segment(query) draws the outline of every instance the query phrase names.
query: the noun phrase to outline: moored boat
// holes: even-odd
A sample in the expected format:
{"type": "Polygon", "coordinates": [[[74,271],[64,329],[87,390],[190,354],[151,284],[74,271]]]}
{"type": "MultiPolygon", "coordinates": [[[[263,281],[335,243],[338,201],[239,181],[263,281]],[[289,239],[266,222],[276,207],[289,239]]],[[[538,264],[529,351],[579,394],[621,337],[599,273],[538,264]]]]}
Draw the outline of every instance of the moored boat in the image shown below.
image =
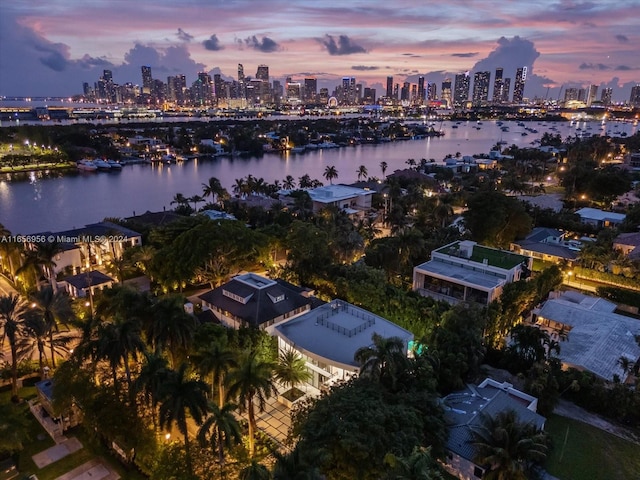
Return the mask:
{"type": "Polygon", "coordinates": [[[83,159],[77,162],[77,168],[82,171],[97,171],[98,168],[92,160],[87,159],[83,159]]]}

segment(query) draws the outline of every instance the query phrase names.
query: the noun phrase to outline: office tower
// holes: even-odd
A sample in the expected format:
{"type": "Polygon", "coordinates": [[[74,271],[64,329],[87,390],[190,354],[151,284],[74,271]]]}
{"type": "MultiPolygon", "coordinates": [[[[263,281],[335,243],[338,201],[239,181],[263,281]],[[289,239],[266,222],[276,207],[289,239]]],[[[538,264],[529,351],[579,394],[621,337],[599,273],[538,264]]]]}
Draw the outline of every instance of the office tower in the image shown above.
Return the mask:
{"type": "Polygon", "coordinates": [[[565,90],[564,98],[564,102],[577,101],[578,99],[578,89],[576,88],[570,87],[565,90]]]}
{"type": "Polygon", "coordinates": [[[419,105],[423,104],[421,103],[423,102],[418,99],[417,87],[416,83],[411,85],[411,90],[410,97],[412,104],[419,105]]]}
{"type": "Polygon", "coordinates": [[[217,102],[220,102],[221,99],[225,98],[225,94],[223,86],[223,81],[220,74],[214,74],[214,78],[213,82],[214,86],[214,92],[216,99],[217,102]]]}
{"type": "Polygon", "coordinates": [[[474,81],[472,99],[473,104],[476,105],[486,104],[488,101],[489,90],[490,80],[490,74],[489,70],[484,72],[476,72],[474,75],[474,81]]]}
{"type": "Polygon", "coordinates": [[[603,88],[602,92],[601,93],[601,101],[603,105],[610,105],[612,102],[612,88],[603,88]]]}
{"type": "Polygon", "coordinates": [[[425,80],[424,76],[419,76],[418,80],[417,93],[416,103],[421,104],[423,104],[425,99],[425,80]]]}
{"type": "Polygon", "coordinates": [[[586,102],[586,90],[581,88],[582,89],[578,89],[577,96],[577,100],[581,102],[586,102]]]}
{"type": "Polygon", "coordinates": [[[304,78],[304,97],[305,101],[314,103],[316,101],[317,91],[317,78],[304,78]]]}
{"type": "Polygon", "coordinates": [[[83,95],[86,97],[90,96],[91,92],[91,87],[90,87],[88,82],[83,82],[83,95]]]}
{"type": "Polygon", "coordinates": [[[157,104],[164,101],[165,88],[165,84],[159,79],[153,79],[152,83],[151,96],[152,101],[157,104]]]}
{"type": "Polygon", "coordinates": [[[493,92],[493,103],[499,104],[503,102],[504,94],[503,67],[497,67],[495,73],[493,92]]]}
{"type": "Polygon", "coordinates": [[[596,99],[597,95],[598,87],[597,85],[590,85],[586,90],[586,97],[585,99],[587,108],[588,107],[590,107],[596,99]]]}
{"type": "Polygon", "coordinates": [[[452,105],[452,82],[450,78],[446,78],[442,83],[441,90],[441,99],[443,103],[445,103],[449,109],[452,105]]]}
{"type": "Polygon", "coordinates": [[[102,78],[106,81],[108,82],[112,82],[113,81],[112,72],[111,70],[105,70],[107,69],[103,70],[103,74],[102,78]]]}
{"type": "Polygon", "coordinates": [[[262,64],[258,66],[256,75],[256,79],[268,82],[269,80],[269,67],[266,65],[262,64]]]}
{"type": "Polygon", "coordinates": [[[328,102],[329,98],[329,92],[328,88],[322,87],[324,88],[320,88],[319,93],[319,101],[321,104],[325,104],[328,102]]]}
{"type": "Polygon", "coordinates": [[[408,82],[404,82],[400,92],[400,100],[403,101],[409,101],[410,99],[410,83],[408,82]]]}
{"type": "Polygon", "coordinates": [[[151,70],[151,67],[147,66],[141,66],[142,78],[142,93],[149,95],[152,93],[153,86],[153,82],[151,70]]]}
{"type": "Polygon", "coordinates": [[[300,82],[292,82],[286,84],[286,91],[287,103],[292,104],[296,104],[302,102],[302,86],[300,82]]]}
{"type": "Polygon", "coordinates": [[[243,83],[245,79],[244,70],[243,64],[239,63],[238,62],[237,69],[238,83],[243,83]]]}
{"type": "Polygon", "coordinates": [[[192,85],[192,94],[195,105],[207,105],[211,103],[213,98],[213,89],[214,91],[213,83],[210,76],[205,72],[200,72],[196,81],[192,85]]]}
{"type": "Polygon", "coordinates": [[[427,88],[427,100],[430,102],[435,101],[437,98],[437,84],[434,82],[429,82],[427,88]]]}
{"type": "Polygon", "coordinates": [[[637,84],[631,88],[631,92],[629,104],[633,106],[640,106],[640,84],[637,84]]]}
{"type": "Polygon", "coordinates": [[[387,77],[386,86],[386,98],[391,99],[393,95],[393,79],[392,75],[387,77]]]}
{"type": "Polygon", "coordinates": [[[357,94],[356,89],[356,81],[355,77],[342,77],[341,94],[341,103],[347,105],[356,103],[356,98],[357,94]]]}
{"type": "Polygon", "coordinates": [[[399,98],[399,90],[400,88],[398,83],[395,83],[393,89],[393,94],[392,96],[393,100],[398,100],[399,98]]]}
{"type": "Polygon", "coordinates": [[[527,73],[527,67],[525,66],[517,69],[516,74],[513,97],[513,102],[518,104],[523,102],[524,94],[524,90],[527,73]]]}
{"type": "Polygon", "coordinates": [[[503,83],[503,87],[504,89],[503,94],[502,103],[507,103],[509,102],[509,98],[510,88],[511,78],[504,78],[503,83]]]}
{"type": "Polygon", "coordinates": [[[376,100],[376,89],[374,88],[365,87],[364,89],[363,96],[363,103],[366,104],[371,105],[375,104],[376,100]]]}
{"type": "Polygon", "coordinates": [[[470,80],[469,71],[461,74],[457,74],[455,77],[454,92],[453,105],[457,107],[465,105],[468,100],[469,94],[470,84],[470,80]]]}

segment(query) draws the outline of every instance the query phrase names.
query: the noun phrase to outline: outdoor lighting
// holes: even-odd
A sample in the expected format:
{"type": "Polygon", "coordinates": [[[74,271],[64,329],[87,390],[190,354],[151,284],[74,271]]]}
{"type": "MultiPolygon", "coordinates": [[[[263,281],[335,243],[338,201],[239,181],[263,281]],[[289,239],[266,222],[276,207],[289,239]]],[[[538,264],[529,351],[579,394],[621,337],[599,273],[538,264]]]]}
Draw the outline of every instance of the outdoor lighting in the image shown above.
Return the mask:
{"type": "Polygon", "coordinates": [[[85,302],[85,307],[89,307],[90,306],[90,302],[86,301],[88,302],[85,302]]]}
{"type": "Polygon", "coordinates": [[[34,301],[31,305],[31,308],[36,308],[36,304],[34,301]]]}
{"type": "Polygon", "coordinates": [[[170,433],[166,433],[165,436],[165,440],[168,441],[170,439],[171,435],[170,433]]]}

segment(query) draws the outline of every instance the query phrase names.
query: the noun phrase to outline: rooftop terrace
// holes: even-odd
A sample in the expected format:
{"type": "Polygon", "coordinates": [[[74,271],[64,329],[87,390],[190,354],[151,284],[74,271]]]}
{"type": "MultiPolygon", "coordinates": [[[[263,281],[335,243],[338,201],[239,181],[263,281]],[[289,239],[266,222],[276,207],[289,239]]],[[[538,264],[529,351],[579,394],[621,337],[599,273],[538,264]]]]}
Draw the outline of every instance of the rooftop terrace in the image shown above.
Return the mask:
{"type": "Polygon", "coordinates": [[[466,257],[460,248],[460,242],[456,242],[440,248],[436,252],[454,257],[467,258],[472,261],[482,263],[486,258],[488,265],[509,270],[520,264],[528,261],[528,257],[510,252],[478,245],[473,245],[472,253],[470,257],[466,257]]]}

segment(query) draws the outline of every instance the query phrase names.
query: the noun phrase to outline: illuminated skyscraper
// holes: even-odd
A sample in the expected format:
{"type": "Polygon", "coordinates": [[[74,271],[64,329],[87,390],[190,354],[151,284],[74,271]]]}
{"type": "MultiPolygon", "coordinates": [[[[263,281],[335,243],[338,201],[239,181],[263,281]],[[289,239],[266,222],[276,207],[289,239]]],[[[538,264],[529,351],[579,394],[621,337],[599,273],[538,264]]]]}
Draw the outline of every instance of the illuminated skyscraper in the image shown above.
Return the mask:
{"type": "Polygon", "coordinates": [[[431,102],[431,101],[435,101],[437,98],[437,84],[434,82],[429,82],[427,88],[427,100],[431,102]]]}
{"type": "Polygon", "coordinates": [[[376,100],[376,89],[374,88],[365,87],[364,89],[363,96],[363,103],[368,105],[372,105],[375,104],[376,100]]]}
{"type": "Polygon", "coordinates": [[[258,66],[256,75],[256,79],[268,82],[269,80],[269,67],[266,65],[262,64],[258,66]]]}
{"type": "Polygon", "coordinates": [[[419,76],[418,81],[417,94],[416,103],[421,104],[423,104],[425,99],[425,80],[424,76],[419,76]]]}
{"type": "Polygon", "coordinates": [[[464,106],[468,100],[470,87],[470,79],[469,72],[464,72],[466,73],[459,74],[455,76],[454,94],[453,103],[456,107],[460,106],[464,106]]]}
{"type": "Polygon", "coordinates": [[[610,105],[612,102],[612,88],[603,88],[602,92],[601,93],[601,101],[603,105],[610,105]]]}
{"type": "Polygon", "coordinates": [[[564,102],[577,101],[578,99],[578,89],[573,87],[569,87],[571,88],[566,88],[564,96],[564,102]]]}
{"type": "Polygon", "coordinates": [[[516,74],[514,88],[513,99],[513,103],[517,104],[522,103],[524,96],[524,90],[527,73],[527,67],[525,66],[517,69],[516,74]]]}
{"type": "Polygon", "coordinates": [[[585,100],[587,105],[585,106],[590,107],[596,99],[597,95],[598,87],[597,85],[590,85],[586,90],[585,100]]]}
{"type": "Polygon", "coordinates": [[[317,94],[317,78],[304,78],[304,97],[305,101],[310,102],[315,102],[317,94]]]}
{"type": "Polygon", "coordinates": [[[356,100],[356,81],[355,77],[342,77],[341,98],[341,103],[347,105],[354,104],[356,100]]]}
{"type": "Polygon", "coordinates": [[[473,104],[476,105],[486,104],[488,101],[489,90],[490,80],[490,74],[489,70],[484,72],[476,72],[474,75],[474,80],[472,100],[473,104]]]}
{"type": "Polygon", "coordinates": [[[633,106],[640,106],[640,84],[637,84],[631,88],[630,103],[633,106]]]}
{"type": "Polygon", "coordinates": [[[446,105],[449,109],[452,105],[452,82],[450,78],[446,78],[442,83],[441,90],[442,91],[441,96],[442,103],[446,103],[446,105]]]}
{"type": "Polygon", "coordinates": [[[495,73],[493,92],[493,103],[499,104],[503,102],[504,94],[503,67],[497,67],[495,73]]]}
{"type": "Polygon", "coordinates": [[[141,66],[142,78],[142,93],[145,94],[150,95],[152,91],[153,87],[153,82],[151,70],[151,66],[141,66]]]}
{"type": "Polygon", "coordinates": [[[392,75],[387,77],[386,86],[386,97],[390,100],[393,96],[393,79],[392,75]]]}

